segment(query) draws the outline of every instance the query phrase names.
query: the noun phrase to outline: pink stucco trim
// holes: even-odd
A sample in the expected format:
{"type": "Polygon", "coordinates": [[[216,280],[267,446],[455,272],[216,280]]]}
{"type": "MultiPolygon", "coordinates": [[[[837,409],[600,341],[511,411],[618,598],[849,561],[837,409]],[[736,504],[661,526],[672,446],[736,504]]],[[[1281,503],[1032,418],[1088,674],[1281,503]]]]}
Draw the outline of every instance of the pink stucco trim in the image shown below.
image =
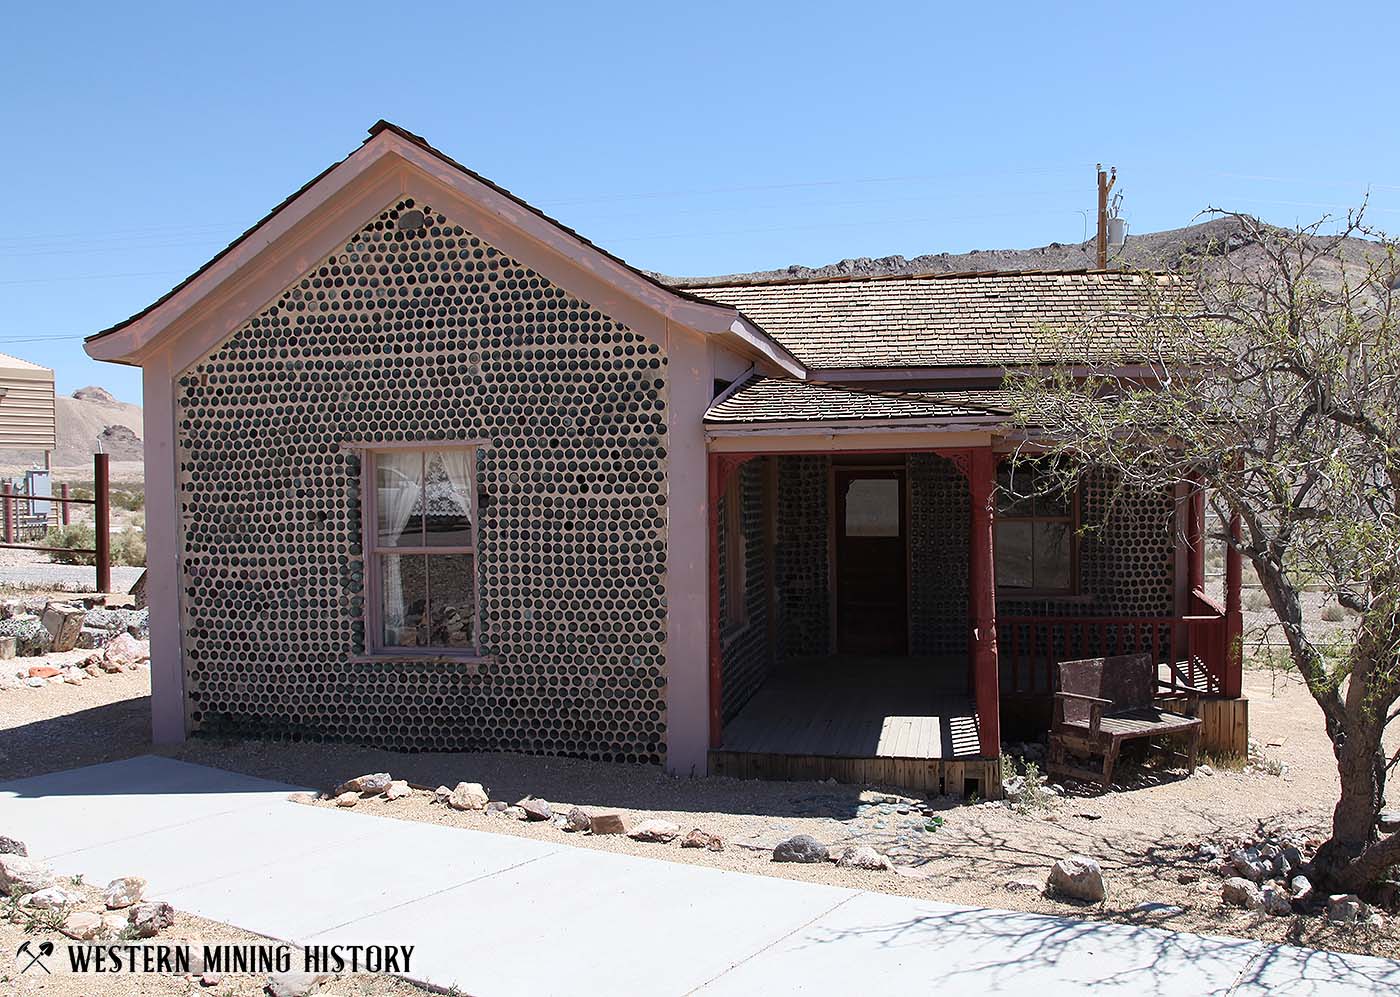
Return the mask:
{"type": "Polygon", "coordinates": [[[681,333],[672,336],[668,349],[669,430],[667,480],[668,512],[667,570],[665,574],[667,618],[667,769],[680,776],[704,776],[708,770],[710,693],[708,649],[709,593],[708,562],[707,451],[701,420],[713,396],[714,360],[703,339],[681,333]]]}
{"type": "Polygon", "coordinates": [[[148,359],[143,372],[143,434],[145,441],[145,493],[146,499],[147,593],[150,621],[152,736],[157,745],[184,741],[188,729],[185,692],[179,588],[180,526],[176,472],[173,373],[169,368],[170,356],[168,350],[148,359]]]}

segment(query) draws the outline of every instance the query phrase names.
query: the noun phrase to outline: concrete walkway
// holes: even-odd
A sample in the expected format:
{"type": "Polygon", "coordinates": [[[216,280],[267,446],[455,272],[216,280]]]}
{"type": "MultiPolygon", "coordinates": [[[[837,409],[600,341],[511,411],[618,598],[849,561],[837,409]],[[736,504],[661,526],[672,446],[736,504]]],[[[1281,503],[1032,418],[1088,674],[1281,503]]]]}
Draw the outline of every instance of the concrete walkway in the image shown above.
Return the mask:
{"type": "Polygon", "coordinates": [[[149,879],[148,893],[191,913],[286,941],[414,943],[413,979],[475,995],[751,994],[990,993],[1168,995],[1232,994],[1394,994],[1400,987],[1400,962],[1123,925],[958,906],[627,856],[555,843],[291,804],[284,798],[294,787],[147,755],[0,785],[0,832],[20,838],[64,875],[82,873],[90,883],[132,873],[149,879]]]}

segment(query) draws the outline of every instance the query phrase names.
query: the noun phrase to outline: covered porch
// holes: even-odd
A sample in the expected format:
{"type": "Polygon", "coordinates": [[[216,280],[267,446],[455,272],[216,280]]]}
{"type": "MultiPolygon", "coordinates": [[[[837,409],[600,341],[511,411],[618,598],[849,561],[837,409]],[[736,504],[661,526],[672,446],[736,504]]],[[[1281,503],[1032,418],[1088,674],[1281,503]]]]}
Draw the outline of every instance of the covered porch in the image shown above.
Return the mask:
{"type": "MultiPolygon", "coordinates": [[[[730,423],[708,419],[710,574],[710,771],[738,777],[882,782],[920,791],[986,797],[999,796],[1001,738],[1033,739],[1046,729],[1057,660],[1130,651],[1153,651],[1165,685],[1188,686],[1215,697],[1232,696],[1226,611],[1206,599],[1198,508],[1174,495],[1149,497],[1120,514],[1089,486],[1075,498],[1072,527],[1085,516],[1102,518],[1107,527],[1094,543],[1074,544],[1064,591],[1048,592],[1021,578],[997,587],[998,472],[1009,447],[991,431],[1000,414],[948,399],[945,393],[914,419],[821,424],[730,423]]],[[[1013,570],[1019,526],[1001,531],[1004,564],[1013,570]]],[[[723,397],[710,414],[724,413],[723,397]]]]}

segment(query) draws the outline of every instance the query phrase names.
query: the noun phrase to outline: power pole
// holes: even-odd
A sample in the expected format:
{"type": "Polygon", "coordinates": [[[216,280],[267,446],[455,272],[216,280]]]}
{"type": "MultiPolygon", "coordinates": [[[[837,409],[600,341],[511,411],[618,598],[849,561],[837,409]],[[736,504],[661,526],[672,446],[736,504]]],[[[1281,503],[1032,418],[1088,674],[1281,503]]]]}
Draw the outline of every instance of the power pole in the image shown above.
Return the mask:
{"type": "Polygon", "coordinates": [[[1096,259],[1097,269],[1104,271],[1107,267],[1108,243],[1108,195],[1116,179],[1116,168],[1112,168],[1112,175],[1105,173],[1101,164],[1097,164],[1097,189],[1098,193],[1096,259]]]}

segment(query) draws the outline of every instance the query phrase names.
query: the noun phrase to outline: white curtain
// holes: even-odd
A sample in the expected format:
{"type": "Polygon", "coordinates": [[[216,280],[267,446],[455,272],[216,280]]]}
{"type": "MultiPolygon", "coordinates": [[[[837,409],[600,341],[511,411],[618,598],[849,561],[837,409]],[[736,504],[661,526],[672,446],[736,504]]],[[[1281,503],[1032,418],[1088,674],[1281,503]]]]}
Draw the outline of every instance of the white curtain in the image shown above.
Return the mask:
{"type": "MultiPolygon", "coordinates": [[[[422,537],[403,537],[405,528],[415,512],[421,510],[423,491],[422,487],[423,453],[415,451],[390,452],[376,454],[378,525],[377,546],[422,546],[422,537]]],[[[387,572],[383,580],[384,622],[397,627],[403,624],[405,610],[400,561],[400,569],[387,572]]]]}
{"type": "Polygon", "coordinates": [[[454,448],[440,452],[435,456],[440,456],[444,470],[455,495],[460,501],[465,515],[470,523],[472,515],[472,496],[470,491],[475,450],[464,448],[454,448]]]}

